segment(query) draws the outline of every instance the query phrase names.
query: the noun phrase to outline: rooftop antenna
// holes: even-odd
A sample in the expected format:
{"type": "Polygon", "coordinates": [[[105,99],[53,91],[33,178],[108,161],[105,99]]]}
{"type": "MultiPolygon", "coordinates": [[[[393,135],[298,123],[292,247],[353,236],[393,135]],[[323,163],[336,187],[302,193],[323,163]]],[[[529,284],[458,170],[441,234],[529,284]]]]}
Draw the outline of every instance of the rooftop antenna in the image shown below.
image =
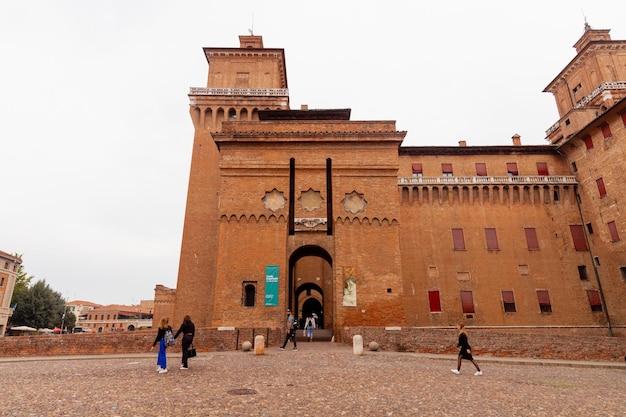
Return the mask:
{"type": "Polygon", "coordinates": [[[581,7],[581,12],[583,16],[584,20],[584,28],[585,32],[591,29],[590,25],[588,24],[586,16],[583,9],[581,7]]]}
{"type": "Polygon", "coordinates": [[[249,32],[251,36],[254,36],[254,14],[252,14],[252,24],[251,28],[248,29],[249,32]]]}

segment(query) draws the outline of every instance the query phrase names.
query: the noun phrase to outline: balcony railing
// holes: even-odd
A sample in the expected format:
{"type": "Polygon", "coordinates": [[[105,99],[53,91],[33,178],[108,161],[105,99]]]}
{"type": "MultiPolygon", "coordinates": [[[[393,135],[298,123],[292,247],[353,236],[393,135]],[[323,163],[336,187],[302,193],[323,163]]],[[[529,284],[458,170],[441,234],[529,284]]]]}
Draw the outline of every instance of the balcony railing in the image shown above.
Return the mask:
{"type": "Polygon", "coordinates": [[[289,96],[288,89],[255,88],[213,88],[191,87],[190,90],[189,95],[199,96],[204,95],[209,96],[213,95],[224,96],[289,96]]]}
{"type": "Polygon", "coordinates": [[[460,176],[438,177],[398,177],[398,185],[491,185],[498,184],[509,185],[517,185],[521,184],[525,185],[578,184],[574,176],[564,176],[550,175],[544,176],[539,175],[535,176],[460,176]]]}
{"type": "Polygon", "coordinates": [[[582,98],[574,107],[576,109],[582,108],[596,97],[601,93],[606,90],[626,90],[626,81],[615,81],[613,82],[606,82],[601,84],[588,95],[582,98]]]}

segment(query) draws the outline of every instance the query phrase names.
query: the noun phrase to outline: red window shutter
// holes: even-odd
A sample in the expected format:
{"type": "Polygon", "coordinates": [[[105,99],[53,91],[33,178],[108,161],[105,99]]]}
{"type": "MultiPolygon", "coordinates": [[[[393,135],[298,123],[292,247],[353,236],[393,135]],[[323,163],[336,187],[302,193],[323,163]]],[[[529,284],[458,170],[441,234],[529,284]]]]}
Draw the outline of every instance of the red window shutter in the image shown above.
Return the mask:
{"type": "Polygon", "coordinates": [[[456,250],[463,250],[465,249],[464,236],[463,229],[461,228],[454,228],[452,229],[452,233],[454,248],[456,250]]]}
{"type": "Polygon", "coordinates": [[[612,136],[609,124],[608,123],[604,123],[601,127],[602,132],[604,139],[610,138],[612,136]]]}
{"type": "Polygon", "coordinates": [[[613,242],[620,241],[619,236],[617,228],[615,221],[610,221],[612,222],[607,223],[607,225],[609,229],[611,237],[611,241],[613,242]]]}
{"type": "Polygon", "coordinates": [[[624,126],[626,126],[626,111],[624,111],[620,113],[624,126]]]}
{"type": "Polygon", "coordinates": [[[477,163],[475,164],[476,168],[476,175],[479,176],[487,176],[487,172],[486,163],[477,163]]]}
{"type": "Polygon", "coordinates": [[[529,250],[534,249],[539,249],[538,241],[535,228],[524,228],[527,242],[527,246],[529,250]]]}
{"type": "Polygon", "coordinates": [[[600,196],[602,197],[606,195],[607,193],[603,180],[602,176],[601,178],[597,179],[596,181],[599,193],[600,196]]]}
{"type": "Polygon", "coordinates": [[[423,173],[422,169],[422,165],[421,163],[419,164],[412,164],[412,173],[415,174],[421,174],[423,173]]]}
{"type": "Polygon", "coordinates": [[[586,135],[582,140],[585,142],[586,148],[587,149],[591,149],[594,147],[593,142],[593,141],[590,135],[586,135]]]}
{"type": "Polygon", "coordinates": [[[502,299],[504,303],[514,303],[514,296],[513,291],[502,291],[502,299]]]}
{"type": "Polygon", "coordinates": [[[549,173],[547,163],[543,162],[537,162],[537,167],[538,175],[549,175],[549,173]]]}
{"type": "Polygon", "coordinates": [[[441,308],[440,297],[439,291],[430,291],[428,292],[430,308],[430,312],[441,312],[441,308]]]}
{"type": "Polygon", "coordinates": [[[506,165],[507,169],[507,173],[511,175],[516,176],[518,175],[518,172],[517,163],[507,163],[506,165]]]}
{"type": "Polygon", "coordinates": [[[495,228],[485,228],[485,233],[487,245],[487,249],[491,250],[495,250],[499,249],[497,237],[496,230],[495,228]]]}
{"type": "Polygon", "coordinates": [[[475,313],[474,305],[473,300],[473,296],[471,291],[461,291],[460,294],[461,295],[462,309],[464,314],[470,314],[475,313]]]}
{"type": "Polygon", "coordinates": [[[451,174],[453,173],[452,164],[446,163],[442,163],[442,173],[446,174],[447,173],[451,174]]]}
{"type": "Polygon", "coordinates": [[[587,290],[587,293],[589,301],[591,306],[601,306],[601,301],[599,293],[599,291],[595,290],[587,290]]]}
{"type": "Polygon", "coordinates": [[[542,305],[551,305],[550,301],[549,292],[546,290],[537,290],[537,295],[539,304],[542,305]]]}
{"type": "Polygon", "coordinates": [[[588,249],[582,225],[570,225],[570,228],[576,252],[577,251],[587,251],[588,249]]]}

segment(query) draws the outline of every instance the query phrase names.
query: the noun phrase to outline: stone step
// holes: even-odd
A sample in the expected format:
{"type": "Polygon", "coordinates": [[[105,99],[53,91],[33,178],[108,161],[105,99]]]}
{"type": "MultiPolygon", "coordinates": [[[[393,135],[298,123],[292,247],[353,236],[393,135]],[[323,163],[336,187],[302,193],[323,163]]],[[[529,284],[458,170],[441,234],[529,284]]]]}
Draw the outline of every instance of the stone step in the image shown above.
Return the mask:
{"type": "MultiPolygon", "coordinates": [[[[331,341],[333,334],[331,329],[315,329],[313,333],[313,341],[327,342],[331,341]]],[[[296,340],[299,342],[307,342],[308,338],[303,335],[303,330],[298,328],[296,335],[296,340]]]]}

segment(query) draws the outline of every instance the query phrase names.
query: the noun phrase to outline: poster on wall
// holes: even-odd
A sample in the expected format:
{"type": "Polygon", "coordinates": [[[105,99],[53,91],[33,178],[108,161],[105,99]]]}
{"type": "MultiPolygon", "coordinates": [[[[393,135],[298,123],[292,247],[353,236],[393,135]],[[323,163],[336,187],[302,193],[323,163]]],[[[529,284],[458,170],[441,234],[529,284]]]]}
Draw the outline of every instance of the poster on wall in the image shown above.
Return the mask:
{"type": "Polygon", "coordinates": [[[265,296],[265,306],[278,306],[278,290],[279,268],[278,266],[266,266],[265,296]]]}

